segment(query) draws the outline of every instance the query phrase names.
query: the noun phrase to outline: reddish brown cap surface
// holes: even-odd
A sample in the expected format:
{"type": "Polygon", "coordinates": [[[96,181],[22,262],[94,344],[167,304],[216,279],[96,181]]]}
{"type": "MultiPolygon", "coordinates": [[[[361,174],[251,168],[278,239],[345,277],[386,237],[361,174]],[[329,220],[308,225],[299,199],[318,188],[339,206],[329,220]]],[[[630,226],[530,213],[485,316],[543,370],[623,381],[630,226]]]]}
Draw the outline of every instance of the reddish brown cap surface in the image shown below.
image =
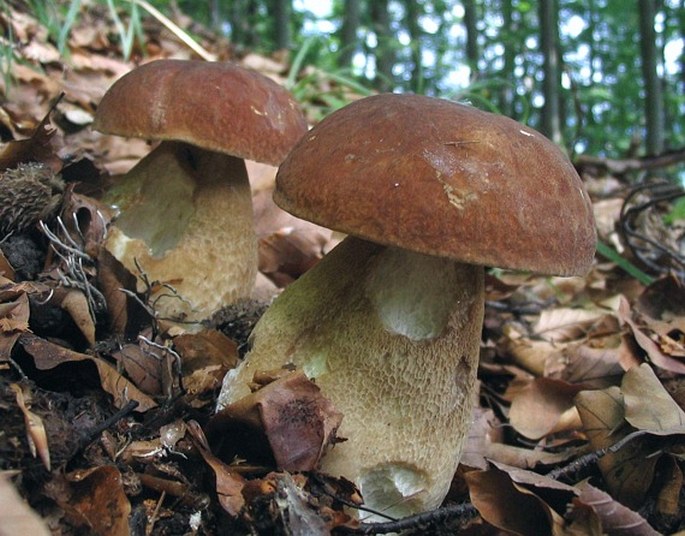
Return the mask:
{"type": "Polygon", "coordinates": [[[144,65],[130,72],[117,81],[104,96],[98,108],[93,127],[101,132],[129,137],[184,141],[203,148],[278,166],[293,145],[307,130],[306,122],[298,106],[286,90],[265,76],[230,63],[216,63],[182,60],[159,60],[144,65]]]}
{"type": "Polygon", "coordinates": [[[421,96],[384,94],[359,100],[328,116],[299,141],[280,167],[274,199],[279,206],[303,219],[375,242],[457,259],[463,262],[562,275],[581,275],[589,269],[594,255],[596,239],[592,206],[584,187],[572,165],[559,148],[541,134],[513,120],[445,100],[421,96]]]}

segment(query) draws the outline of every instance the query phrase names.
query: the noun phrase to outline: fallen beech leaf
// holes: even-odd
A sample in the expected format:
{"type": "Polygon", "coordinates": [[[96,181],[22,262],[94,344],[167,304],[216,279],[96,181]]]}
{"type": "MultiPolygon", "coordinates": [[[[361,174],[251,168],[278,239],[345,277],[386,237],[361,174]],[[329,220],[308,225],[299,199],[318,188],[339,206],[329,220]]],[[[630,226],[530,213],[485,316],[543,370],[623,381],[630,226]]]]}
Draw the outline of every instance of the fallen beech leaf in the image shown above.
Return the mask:
{"type": "Polygon", "coordinates": [[[620,363],[620,347],[602,348],[591,347],[586,344],[570,344],[559,353],[559,363],[553,363],[549,361],[544,376],[565,381],[572,384],[579,384],[588,389],[599,389],[618,384],[624,373],[624,370],[620,363]]]}
{"type": "Polygon", "coordinates": [[[135,293],[137,286],[137,278],[130,272],[105,248],[101,248],[97,260],[98,267],[97,278],[98,286],[106,300],[110,327],[115,333],[130,337],[134,337],[138,332],[143,319],[150,318],[143,309],[141,303],[123,290],[135,293]]]}
{"type": "Polygon", "coordinates": [[[579,386],[575,386],[562,381],[546,378],[537,378],[516,394],[512,401],[509,416],[512,426],[520,433],[529,439],[538,439],[552,433],[579,428],[581,424],[574,402],[575,395],[583,389],[579,386]]]}
{"type": "Polygon", "coordinates": [[[75,193],[72,188],[67,188],[63,201],[62,216],[65,226],[73,240],[78,240],[83,251],[87,253],[91,258],[97,258],[107,233],[107,228],[113,217],[113,212],[112,208],[99,201],[87,196],[75,193]]]}
{"type": "Polygon", "coordinates": [[[116,360],[125,371],[128,377],[141,391],[151,396],[163,396],[165,392],[165,384],[169,385],[169,380],[163,377],[169,373],[169,355],[160,356],[158,352],[150,352],[148,345],[140,342],[123,345],[120,349],[112,353],[112,358],[116,360]]]}
{"type": "Polygon", "coordinates": [[[99,536],[126,536],[130,534],[128,520],[132,508],[122,486],[122,477],[118,469],[114,466],[103,466],[85,470],[81,470],[65,475],[61,481],[56,478],[52,480],[46,488],[47,493],[64,511],[74,524],[85,529],[87,533],[99,536]]]}
{"type": "MultiPolygon", "coordinates": [[[[598,464],[613,496],[618,500],[631,507],[641,505],[653,479],[655,468],[660,456],[653,456],[654,450],[645,437],[638,437],[629,442],[616,452],[607,454],[598,460],[598,464]]],[[[575,399],[585,430],[593,449],[597,450],[610,447],[634,430],[626,425],[623,398],[620,388],[614,386],[603,390],[593,391],[581,391],[575,399]]]]}
{"type": "Polygon", "coordinates": [[[532,468],[538,465],[560,465],[578,457],[585,453],[581,448],[567,448],[557,452],[550,452],[543,450],[533,450],[528,448],[518,447],[501,443],[492,443],[487,446],[487,450],[483,453],[488,460],[523,469],[532,468]]]}
{"type": "Polygon", "coordinates": [[[562,342],[574,340],[584,337],[592,325],[607,314],[602,311],[584,309],[580,308],[558,308],[554,309],[544,310],[541,314],[533,329],[534,333],[545,340],[553,342],[562,342]]]}
{"type": "Polygon", "coordinates": [[[56,131],[51,125],[50,120],[50,116],[57,102],[54,102],[53,107],[47,113],[28,139],[7,142],[4,146],[0,145],[0,170],[12,168],[23,162],[53,162],[56,168],[60,165],[50,146],[51,140],[56,131]]]}
{"type": "Polygon", "coordinates": [[[659,533],[653,529],[641,516],[614,499],[608,494],[594,487],[586,481],[582,481],[574,486],[581,492],[578,500],[592,507],[600,517],[604,533],[611,535],[618,534],[628,536],[657,536],[659,533]]]}
{"type": "Polygon", "coordinates": [[[28,297],[26,293],[21,293],[12,301],[0,304],[0,362],[9,360],[13,347],[21,335],[28,330],[29,314],[30,309],[28,297]]]}
{"type": "Polygon", "coordinates": [[[541,534],[562,534],[553,528],[563,526],[563,518],[539,497],[522,486],[516,484],[506,472],[496,468],[485,471],[473,471],[466,473],[465,478],[468,484],[471,500],[485,521],[498,528],[518,535],[541,534]]]}
{"type": "Polygon", "coordinates": [[[237,343],[216,329],[208,329],[197,333],[179,335],[173,339],[174,347],[181,357],[184,387],[187,393],[192,394],[202,393],[220,388],[226,372],[238,364],[238,348],[237,343]]]}
{"type": "Polygon", "coordinates": [[[66,362],[77,362],[84,361],[93,363],[97,369],[103,389],[113,396],[115,407],[120,408],[126,405],[129,400],[136,400],[139,404],[135,410],[142,413],[158,405],[150,397],[141,392],[138,388],[125,378],[111,365],[102,359],[72,351],[53,343],[44,340],[34,335],[26,333],[20,337],[19,341],[25,351],[33,357],[36,367],[41,370],[48,370],[66,362]]]}
{"type": "Polygon", "coordinates": [[[3,252],[0,249],[0,275],[7,279],[11,281],[15,281],[16,275],[14,269],[6,258],[3,252]]]}
{"type": "Polygon", "coordinates": [[[322,395],[319,388],[300,371],[293,371],[228,406],[214,416],[211,427],[213,436],[235,426],[248,428],[257,438],[255,444],[249,446],[262,450],[263,433],[266,437],[278,469],[291,471],[306,471],[315,469],[328,446],[335,441],[335,433],[342,419],[342,415],[335,409],[330,401],[322,395]]]}
{"type": "Polygon", "coordinates": [[[215,473],[216,481],[216,490],[219,502],[224,510],[233,516],[237,516],[245,504],[245,500],[242,493],[246,483],[245,479],[230,466],[224,463],[211,452],[206,438],[201,428],[195,421],[188,422],[188,430],[191,440],[202,456],[205,461],[215,473]]]}
{"type": "Polygon", "coordinates": [[[59,302],[60,307],[66,311],[70,315],[90,346],[95,345],[95,325],[90,312],[88,301],[85,295],[81,290],[59,288],[55,293],[55,297],[59,302]]]}
{"type": "Polygon", "coordinates": [[[509,339],[506,344],[506,353],[512,356],[514,363],[537,376],[543,376],[550,360],[555,360],[557,355],[561,355],[561,350],[564,346],[556,345],[550,341],[542,340],[534,340],[524,337],[513,339],[509,339]]]}
{"type": "Polygon", "coordinates": [[[33,536],[50,536],[52,533],[38,514],[29,507],[26,501],[22,499],[9,479],[4,475],[0,475],[0,536],[30,535],[33,536]]]}
{"type": "Polygon", "coordinates": [[[637,343],[644,351],[652,362],[659,367],[666,370],[680,374],[685,374],[685,363],[679,360],[673,358],[663,353],[655,342],[645,333],[640,328],[631,316],[630,305],[626,299],[622,297],[618,312],[619,319],[629,327],[637,343]]]}
{"type": "Polygon", "coordinates": [[[633,427],[657,435],[685,434],[685,413],[671,397],[648,364],[643,364],[638,367],[633,368],[625,373],[621,387],[625,408],[625,418],[633,427]]]}
{"type": "Polygon", "coordinates": [[[33,457],[39,456],[45,467],[49,472],[51,470],[50,451],[46,431],[41,417],[31,411],[27,406],[22,388],[18,384],[14,383],[9,386],[16,393],[16,401],[18,406],[23,413],[29,448],[33,457]]]}

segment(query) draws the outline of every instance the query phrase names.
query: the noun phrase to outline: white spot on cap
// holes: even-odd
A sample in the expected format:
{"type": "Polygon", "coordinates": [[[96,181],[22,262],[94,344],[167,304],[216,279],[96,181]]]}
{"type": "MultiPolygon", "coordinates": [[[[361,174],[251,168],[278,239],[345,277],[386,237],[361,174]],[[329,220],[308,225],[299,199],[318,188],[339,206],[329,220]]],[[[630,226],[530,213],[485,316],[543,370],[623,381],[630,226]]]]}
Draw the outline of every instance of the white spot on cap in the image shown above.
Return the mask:
{"type": "Polygon", "coordinates": [[[521,133],[526,136],[530,137],[534,137],[535,136],[531,133],[521,129],[520,132],[521,133]]]}

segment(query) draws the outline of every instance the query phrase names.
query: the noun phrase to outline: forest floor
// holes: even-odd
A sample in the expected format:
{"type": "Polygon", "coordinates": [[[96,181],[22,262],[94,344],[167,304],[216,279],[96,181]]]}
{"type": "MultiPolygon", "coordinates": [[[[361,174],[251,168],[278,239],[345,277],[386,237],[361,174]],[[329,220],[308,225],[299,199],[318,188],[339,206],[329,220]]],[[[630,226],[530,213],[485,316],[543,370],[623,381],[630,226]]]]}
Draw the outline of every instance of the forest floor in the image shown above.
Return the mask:
{"type": "MultiPolygon", "coordinates": [[[[480,395],[464,456],[443,507],[424,516],[370,527],[349,514],[361,499],[352,484],[314,471],[290,474],[260,460],[236,463],[216,457],[204,435],[223,376],[243,356],[248,333],[265,307],[253,300],[223,311],[199,333],[184,333],[152,317],[134,277],[101,251],[109,212],[97,199],[110,177],[126,172],[151,149],[148,142],[98,134],[89,128],[99,101],[112,82],[138,64],[158,58],[197,57],[174,33],[154,19],[144,20],[145,39],[125,62],[107,12],[86,11],[71,31],[66,55],[50,43],[45,29],[30,14],[10,8],[0,14],[0,25],[14,35],[12,62],[6,62],[0,114],[0,290],[0,534],[287,534],[376,533],[406,530],[408,534],[653,534],[685,531],[683,456],[685,445],[685,301],[681,213],[674,209],[683,191],[668,181],[668,167],[658,168],[659,177],[636,183],[637,172],[660,163],[649,159],[606,160],[586,157],[576,163],[593,201],[602,251],[586,278],[559,278],[498,271],[487,274],[486,312],[479,371],[480,395]],[[30,162],[20,173],[8,171],[30,162]]],[[[261,296],[279,290],[312,266],[339,238],[333,232],[298,221],[276,208],[270,199],[276,169],[248,162],[259,240],[261,296]]],[[[285,84],[289,66],[283,59],[239,51],[177,13],[176,19],[213,58],[236,61],[285,84]]],[[[356,96],[315,69],[307,68],[308,88],[302,103],[310,122],[318,120],[332,101],[356,96]]]]}

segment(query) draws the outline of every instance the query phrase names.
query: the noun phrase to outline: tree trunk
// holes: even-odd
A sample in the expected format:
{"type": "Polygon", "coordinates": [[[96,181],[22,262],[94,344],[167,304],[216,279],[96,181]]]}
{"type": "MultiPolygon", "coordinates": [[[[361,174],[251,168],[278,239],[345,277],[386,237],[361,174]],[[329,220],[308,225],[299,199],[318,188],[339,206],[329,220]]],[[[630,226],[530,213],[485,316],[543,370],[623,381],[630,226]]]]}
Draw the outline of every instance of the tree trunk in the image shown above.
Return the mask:
{"type": "Polygon", "coordinates": [[[271,0],[270,5],[271,16],[274,26],[275,45],[278,50],[289,49],[291,45],[290,24],[291,0],[271,0]]]}
{"type": "Polygon", "coordinates": [[[394,85],[393,76],[393,68],[395,64],[395,56],[393,35],[390,23],[390,15],[388,9],[388,0],[376,0],[370,2],[372,26],[377,38],[377,45],[375,53],[376,65],[376,75],[374,80],[374,84],[377,89],[381,91],[391,91],[394,85]]]}
{"type": "Polygon", "coordinates": [[[466,33],[466,56],[470,71],[470,78],[472,81],[477,78],[478,72],[479,49],[478,44],[478,39],[477,20],[478,18],[476,5],[474,0],[463,0],[464,16],[464,22],[466,33]]]}
{"type": "Polygon", "coordinates": [[[503,114],[514,118],[514,99],[516,84],[514,72],[515,68],[516,49],[513,45],[514,25],[512,4],[512,0],[502,0],[503,34],[503,43],[504,47],[503,66],[501,75],[505,83],[500,94],[500,108],[503,114]]]}
{"type": "Polygon", "coordinates": [[[422,93],[424,88],[422,57],[421,29],[418,22],[420,13],[420,8],[418,4],[415,0],[405,0],[404,4],[406,12],[406,26],[410,37],[411,69],[410,90],[415,93],[422,93]]]}
{"type": "Polygon", "coordinates": [[[359,0],[345,0],[344,5],[344,12],[340,35],[341,48],[339,58],[339,66],[343,68],[352,68],[354,56],[357,51],[358,38],[357,34],[360,23],[360,4],[359,0]]]}
{"type": "Polygon", "coordinates": [[[641,48],[641,62],[645,94],[644,109],[646,124],[646,144],[647,154],[654,155],[662,152],[664,145],[664,120],[662,83],[657,71],[658,55],[654,22],[656,11],[656,0],[640,0],[639,4],[641,48]]]}
{"type": "Polygon", "coordinates": [[[543,59],[543,89],[544,103],[542,111],[541,129],[544,134],[558,144],[562,143],[562,137],[559,100],[560,96],[561,78],[559,44],[558,9],[558,0],[542,0],[539,4],[540,42],[543,59]]]}

